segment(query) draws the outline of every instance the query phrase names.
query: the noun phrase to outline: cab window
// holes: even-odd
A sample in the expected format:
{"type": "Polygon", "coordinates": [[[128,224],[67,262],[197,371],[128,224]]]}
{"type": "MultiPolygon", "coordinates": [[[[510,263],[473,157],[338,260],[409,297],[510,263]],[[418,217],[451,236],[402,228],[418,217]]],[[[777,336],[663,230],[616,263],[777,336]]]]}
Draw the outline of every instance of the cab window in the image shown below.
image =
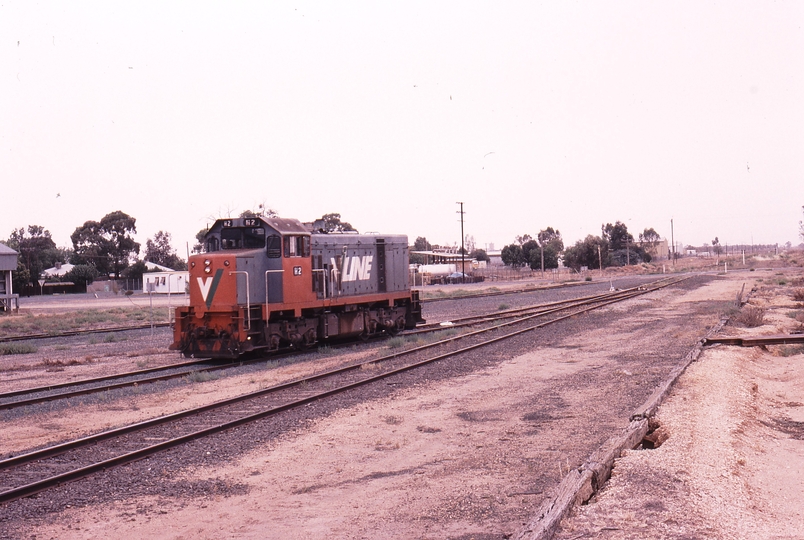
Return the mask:
{"type": "Polygon", "coordinates": [[[284,239],[284,255],[286,258],[293,257],[310,257],[310,238],[307,236],[286,236],[284,239]]]}
{"type": "Polygon", "coordinates": [[[268,258],[280,258],[282,254],[282,246],[281,239],[278,235],[273,235],[268,237],[267,241],[267,245],[266,252],[268,258]]]}
{"type": "Polygon", "coordinates": [[[244,231],[245,248],[250,249],[261,248],[265,247],[265,230],[262,228],[246,228],[244,231]]]}
{"type": "Polygon", "coordinates": [[[223,229],[221,232],[221,245],[224,250],[233,249],[242,249],[243,245],[243,231],[239,229],[223,229]]]}

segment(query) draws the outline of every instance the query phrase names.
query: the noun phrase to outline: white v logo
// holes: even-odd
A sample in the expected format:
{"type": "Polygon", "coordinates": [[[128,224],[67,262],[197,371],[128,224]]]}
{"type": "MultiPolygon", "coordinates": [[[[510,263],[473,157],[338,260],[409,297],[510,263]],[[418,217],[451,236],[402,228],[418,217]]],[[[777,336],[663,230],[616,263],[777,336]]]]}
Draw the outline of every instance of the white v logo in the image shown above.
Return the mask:
{"type": "Polygon", "coordinates": [[[204,302],[206,302],[211,286],[214,280],[211,276],[205,279],[201,277],[197,277],[197,279],[202,296],[204,302]]]}

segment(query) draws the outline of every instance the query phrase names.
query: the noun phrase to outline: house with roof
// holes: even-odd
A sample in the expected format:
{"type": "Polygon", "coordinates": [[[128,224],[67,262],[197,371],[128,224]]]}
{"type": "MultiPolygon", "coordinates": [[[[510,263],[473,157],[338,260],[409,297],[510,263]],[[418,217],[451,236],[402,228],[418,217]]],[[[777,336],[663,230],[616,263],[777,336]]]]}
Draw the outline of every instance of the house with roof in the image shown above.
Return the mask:
{"type": "Polygon", "coordinates": [[[170,268],[148,261],[145,262],[147,270],[143,275],[143,292],[147,293],[168,294],[183,294],[188,291],[189,283],[189,271],[176,271],[170,268]]]}
{"type": "Polygon", "coordinates": [[[13,293],[12,282],[12,271],[16,271],[17,265],[18,252],[1,243],[0,244],[0,311],[9,311],[11,310],[18,311],[19,307],[19,295],[13,293]]]}

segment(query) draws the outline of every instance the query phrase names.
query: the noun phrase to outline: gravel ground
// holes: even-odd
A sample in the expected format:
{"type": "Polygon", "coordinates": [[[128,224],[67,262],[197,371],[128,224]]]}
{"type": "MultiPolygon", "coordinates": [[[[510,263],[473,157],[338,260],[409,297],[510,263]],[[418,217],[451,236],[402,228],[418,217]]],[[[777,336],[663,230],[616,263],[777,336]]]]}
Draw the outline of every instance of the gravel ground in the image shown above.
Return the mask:
{"type": "MultiPolygon", "coordinates": [[[[167,538],[192,537],[339,537],[504,538],[516,533],[571,466],[576,468],[598,445],[627,424],[628,417],[733,301],[741,281],[700,275],[679,285],[515,338],[502,345],[478,351],[334,397],[278,417],[213,437],[4,506],[0,524],[0,534],[9,537],[102,537],[111,532],[167,538]]],[[[145,414],[185,407],[191,401],[219,399],[245,385],[263,384],[261,377],[278,380],[336,359],[325,357],[190,385],[178,385],[159,392],[116,396],[104,402],[78,404],[60,409],[56,418],[42,411],[3,420],[5,431],[30,431],[24,443],[32,446],[82,430],[92,430],[145,414]]],[[[442,301],[425,304],[425,317],[432,321],[498,309],[502,302],[511,307],[594,293],[610,284],[600,284],[492,298],[442,301]]],[[[124,365],[119,355],[104,365],[124,365]]],[[[15,442],[0,438],[7,448],[15,442]]]]}

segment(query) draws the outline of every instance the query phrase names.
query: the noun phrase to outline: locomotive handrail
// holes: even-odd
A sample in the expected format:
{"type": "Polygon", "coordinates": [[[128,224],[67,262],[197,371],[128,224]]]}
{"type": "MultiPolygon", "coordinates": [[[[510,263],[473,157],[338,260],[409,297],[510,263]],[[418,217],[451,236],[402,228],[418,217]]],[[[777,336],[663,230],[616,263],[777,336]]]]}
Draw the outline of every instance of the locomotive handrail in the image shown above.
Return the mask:
{"type": "Polygon", "coordinates": [[[245,271],[230,271],[228,275],[237,274],[244,274],[246,277],[246,288],[247,306],[246,331],[250,330],[250,320],[251,316],[250,307],[249,274],[245,271]]]}
{"type": "Polygon", "coordinates": [[[338,282],[339,278],[339,272],[337,268],[332,268],[330,272],[330,287],[333,292],[334,297],[334,292],[337,288],[338,293],[341,294],[341,288],[336,286],[338,282]]]}
{"type": "Polygon", "coordinates": [[[269,270],[265,271],[265,299],[266,309],[268,309],[267,306],[269,303],[269,296],[268,291],[269,293],[268,280],[268,274],[271,273],[280,273],[284,272],[283,268],[278,270],[269,270]]]}

